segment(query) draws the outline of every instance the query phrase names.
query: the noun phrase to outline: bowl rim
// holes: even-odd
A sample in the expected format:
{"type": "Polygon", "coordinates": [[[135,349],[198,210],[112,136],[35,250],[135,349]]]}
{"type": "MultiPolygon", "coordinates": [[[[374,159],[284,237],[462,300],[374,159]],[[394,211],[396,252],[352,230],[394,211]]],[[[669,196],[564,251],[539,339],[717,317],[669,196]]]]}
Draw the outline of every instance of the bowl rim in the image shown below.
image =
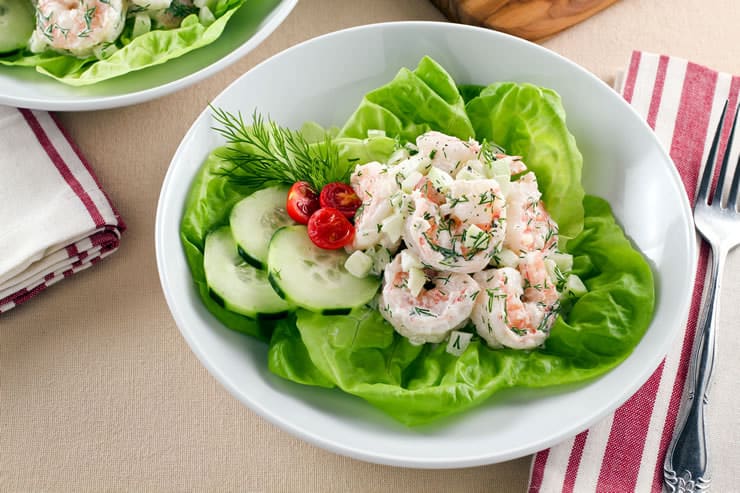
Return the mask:
{"type": "Polygon", "coordinates": [[[203,80],[221,71],[252,51],[257,47],[282,24],[297,4],[299,0],[280,0],[266,18],[267,22],[249,38],[225,56],[179,79],[161,84],[134,92],[109,96],[96,96],[79,100],[61,101],[55,98],[41,97],[30,99],[0,93],[0,104],[37,110],[56,111],[86,111],[110,109],[133,105],[156,99],[183,89],[203,80]]]}
{"type": "MultiPolygon", "coordinates": [[[[680,194],[678,206],[682,217],[690,227],[686,229],[684,239],[688,248],[687,255],[691,260],[687,285],[683,298],[679,302],[682,324],[673,331],[672,337],[666,337],[661,342],[663,346],[651,352],[651,358],[616,397],[606,403],[588,417],[566,427],[535,445],[523,445],[509,448],[508,453],[470,455],[463,457],[416,458],[403,455],[394,455],[391,450],[381,454],[346,445],[316,434],[293,422],[284,420],[272,414],[258,402],[251,399],[232,383],[230,378],[213,365],[188,329],[188,323],[175,308],[176,301],[168,290],[162,245],[166,234],[162,219],[166,205],[164,199],[173,179],[175,164],[181,158],[185,145],[195,132],[198,122],[208,114],[210,108],[206,107],[195,119],[178,146],[165,176],[159,196],[155,222],[155,242],[157,267],[167,304],[178,328],[199,360],[218,381],[237,399],[270,423],[309,443],[338,454],[378,464],[425,469],[446,469],[486,465],[519,458],[551,447],[591,427],[626,402],[649,378],[659,366],[677,337],[688,316],[698,260],[698,253],[691,209],[686,193],[680,194]]],[[[643,117],[610,86],[591,72],[562,55],[535,43],[504,33],[480,27],[441,21],[388,21],[355,26],[319,35],[285,49],[260,62],[238,77],[210,101],[213,105],[250,73],[286,54],[299,50],[312,43],[361,31],[390,28],[402,28],[416,26],[478,32],[496,38],[514,40],[555,58],[615,95],[656,145],[656,149],[668,163],[674,162],[643,117]]],[[[675,186],[684,191],[683,184],[675,166],[671,166],[668,171],[675,186]]],[[[606,375],[622,365],[624,361],[606,373],[606,375]]],[[[592,383],[601,377],[597,377],[584,383],[592,383]]],[[[180,211],[183,204],[176,204],[180,211]]],[[[660,288],[656,284],[656,293],[660,288]]]]}

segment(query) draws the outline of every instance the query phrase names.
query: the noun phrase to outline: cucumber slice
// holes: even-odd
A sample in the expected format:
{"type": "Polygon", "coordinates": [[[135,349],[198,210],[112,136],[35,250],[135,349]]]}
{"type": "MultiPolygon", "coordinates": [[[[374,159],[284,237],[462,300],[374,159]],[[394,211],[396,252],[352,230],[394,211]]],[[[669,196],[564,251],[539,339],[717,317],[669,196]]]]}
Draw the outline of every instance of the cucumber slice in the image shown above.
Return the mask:
{"type": "Polygon", "coordinates": [[[226,309],[253,318],[276,318],[287,313],[292,307],[273,290],[267,277],[267,273],[245,263],[238,254],[236,245],[229,227],[225,226],[212,232],[206,237],[204,251],[204,270],[207,283],[214,298],[226,309]]]}
{"type": "Polygon", "coordinates": [[[286,211],[288,188],[282,187],[271,187],[254,193],[239,202],[233,207],[230,217],[230,224],[234,238],[238,246],[240,255],[250,264],[261,269],[265,269],[266,265],[269,242],[273,234],[278,228],[296,223],[288,215],[286,211]]]}
{"type": "Polygon", "coordinates": [[[30,38],[35,27],[34,6],[30,0],[0,0],[0,53],[10,52],[27,46],[30,38]]]}
{"type": "Polygon", "coordinates": [[[375,296],[381,280],[373,276],[358,278],[349,273],[344,266],[348,256],[343,250],[326,250],[315,246],[308,236],[306,227],[301,225],[282,227],[273,236],[269,247],[268,262],[269,279],[276,291],[294,304],[309,310],[329,314],[347,313],[353,308],[366,304],[375,296]]]}

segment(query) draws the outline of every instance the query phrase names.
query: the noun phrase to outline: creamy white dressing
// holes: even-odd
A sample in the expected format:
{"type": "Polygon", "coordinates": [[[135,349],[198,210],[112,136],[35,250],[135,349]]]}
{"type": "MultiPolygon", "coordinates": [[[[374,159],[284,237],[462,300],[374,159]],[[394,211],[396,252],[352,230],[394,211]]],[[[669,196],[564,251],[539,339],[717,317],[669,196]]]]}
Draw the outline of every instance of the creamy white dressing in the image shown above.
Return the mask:
{"type": "MultiPolygon", "coordinates": [[[[535,176],[517,156],[507,156],[471,139],[466,141],[437,132],[429,132],[418,137],[415,145],[399,149],[387,163],[371,162],[357,167],[349,181],[363,203],[355,217],[355,239],[348,252],[363,252],[363,271],[384,276],[383,288],[378,299],[379,310],[400,334],[417,344],[443,342],[453,331],[474,329],[491,347],[532,348],[543,343],[557,314],[559,295],[557,288],[564,289],[565,277],[558,266],[567,263],[567,255],[557,251],[557,226],[545,209],[535,176]]],[[[456,353],[460,351],[459,344],[451,344],[456,353]]]]}

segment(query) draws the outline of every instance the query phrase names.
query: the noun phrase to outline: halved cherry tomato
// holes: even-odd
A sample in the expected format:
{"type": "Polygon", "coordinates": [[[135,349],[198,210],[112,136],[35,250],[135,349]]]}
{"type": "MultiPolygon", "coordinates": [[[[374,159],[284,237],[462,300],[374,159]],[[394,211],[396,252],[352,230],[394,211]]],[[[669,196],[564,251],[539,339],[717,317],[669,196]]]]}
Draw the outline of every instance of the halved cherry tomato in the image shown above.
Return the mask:
{"type": "Polygon", "coordinates": [[[354,227],[341,211],[334,208],[321,208],[312,215],[309,220],[307,226],[309,238],[319,247],[325,249],[337,249],[350,244],[353,240],[355,232],[354,227]]]}
{"type": "Polygon", "coordinates": [[[320,194],[320,203],[322,208],[333,208],[339,210],[343,215],[349,219],[353,219],[356,212],[362,204],[361,200],[349,184],[338,182],[332,182],[323,187],[320,194]]]}
{"type": "Polygon", "coordinates": [[[288,214],[292,219],[301,224],[307,224],[310,217],[314,212],[320,208],[319,194],[313,189],[309,183],[300,181],[293,184],[288,193],[286,206],[286,210],[288,214]]]}

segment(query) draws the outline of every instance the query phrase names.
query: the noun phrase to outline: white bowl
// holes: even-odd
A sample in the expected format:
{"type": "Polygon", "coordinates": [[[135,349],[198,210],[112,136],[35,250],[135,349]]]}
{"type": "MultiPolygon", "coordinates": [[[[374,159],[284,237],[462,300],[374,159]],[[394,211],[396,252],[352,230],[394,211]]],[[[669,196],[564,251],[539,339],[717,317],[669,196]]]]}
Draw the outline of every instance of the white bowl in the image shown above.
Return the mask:
{"type": "Polygon", "coordinates": [[[306,387],[281,380],[267,371],[267,345],[222,327],[204,308],[195,291],[178,236],[178,228],[190,182],[209,152],[221,142],[211,129],[211,112],[206,108],[184,138],[173,159],[162,188],[156,220],[156,252],[162,285],[175,321],[198,358],[231,393],[260,415],[295,435],[334,452],[377,463],[426,468],[446,468],[479,465],[512,459],[546,448],[585,429],[620,405],[645,382],[661,361],[684,322],[689,305],[696,256],[690,207],[674,165],[647,125],[621,97],[599,79],[573,63],[537,45],[492,31],[449,23],[403,22],[359,27],[322,36],[284,51],[246,73],[214,100],[215,106],[248,114],[256,107],[282,124],[296,128],[309,119],[325,125],[342,124],[367,91],[390,81],[400,67],[414,68],[423,55],[430,55],[449,71],[458,83],[489,83],[499,80],[525,81],[553,88],[561,94],[571,129],[584,156],[584,185],[587,192],[609,199],[616,216],[638,248],[647,256],[656,276],[657,302],[654,320],[634,352],[616,369],[584,385],[537,391],[511,390],[498,394],[477,409],[446,420],[441,425],[407,429],[359,399],[336,391],[306,387]]]}
{"type": "Polygon", "coordinates": [[[67,86],[47,76],[37,73],[33,68],[0,66],[0,104],[34,109],[64,111],[76,111],[104,109],[136,104],[163,96],[193,84],[225,68],[251,51],[279,26],[297,4],[297,0],[249,0],[232,16],[219,39],[211,44],[160,65],[133,72],[119,77],[88,86],[78,87],[67,86]]]}

